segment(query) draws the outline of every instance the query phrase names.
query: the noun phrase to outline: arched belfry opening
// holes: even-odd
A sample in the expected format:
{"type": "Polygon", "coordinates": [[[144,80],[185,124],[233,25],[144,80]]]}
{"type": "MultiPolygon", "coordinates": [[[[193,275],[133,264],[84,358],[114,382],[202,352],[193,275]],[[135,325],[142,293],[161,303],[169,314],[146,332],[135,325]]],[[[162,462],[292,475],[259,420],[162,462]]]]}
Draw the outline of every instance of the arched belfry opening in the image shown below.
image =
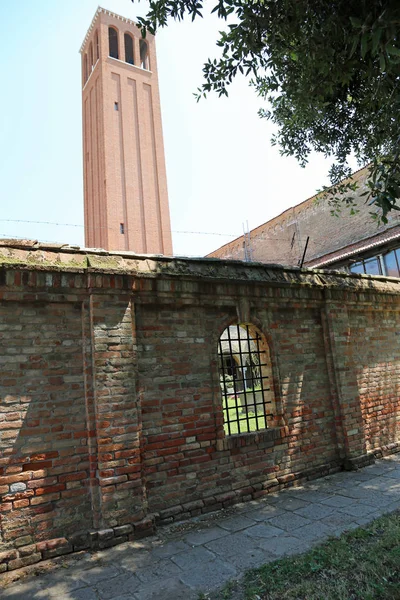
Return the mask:
{"type": "Polygon", "coordinates": [[[149,60],[149,56],[148,45],[146,41],[142,39],[141,39],[139,43],[140,53],[140,65],[142,69],[148,70],[150,69],[149,60]]]}
{"type": "Polygon", "coordinates": [[[93,45],[92,42],[90,42],[89,49],[89,74],[93,70],[94,64],[93,45]]]}
{"type": "Polygon", "coordinates": [[[83,68],[84,72],[84,83],[86,83],[88,79],[88,73],[89,75],[88,66],[88,58],[87,53],[85,53],[83,62],[84,62],[83,68]]]}
{"type": "Polygon", "coordinates": [[[99,46],[99,35],[98,30],[96,30],[95,35],[95,57],[96,63],[98,59],[99,60],[100,55],[99,46]]]}
{"type": "Polygon", "coordinates": [[[219,378],[224,418],[224,428],[226,436],[262,430],[268,428],[268,421],[274,417],[275,403],[272,382],[272,372],[269,347],[265,337],[256,326],[250,323],[230,325],[222,333],[218,342],[218,354],[219,378]]]}
{"type": "Polygon", "coordinates": [[[124,34],[125,56],[125,62],[134,65],[134,49],[133,38],[131,34],[127,33],[124,34]]]}
{"type": "Polygon", "coordinates": [[[115,28],[110,26],[108,30],[109,44],[109,55],[110,57],[118,59],[119,58],[118,43],[118,32],[115,28]]]}

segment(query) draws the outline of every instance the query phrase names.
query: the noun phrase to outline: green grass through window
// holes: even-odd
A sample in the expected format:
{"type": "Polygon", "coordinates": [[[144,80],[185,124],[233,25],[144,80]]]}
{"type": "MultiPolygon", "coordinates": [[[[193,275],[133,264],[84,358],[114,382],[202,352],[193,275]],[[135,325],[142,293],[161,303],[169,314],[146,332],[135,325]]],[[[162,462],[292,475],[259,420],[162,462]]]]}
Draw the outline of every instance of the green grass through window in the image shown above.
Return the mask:
{"type": "MultiPolygon", "coordinates": [[[[224,407],[224,426],[225,434],[230,435],[266,429],[266,421],[265,416],[260,413],[256,416],[254,412],[249,412],[249,417],[248,421],[245,413],[239,405],[236,410],[236,401],[234,395],[227,398],[227,406],[224,407]],[[230,422],[230,433],[227,422],[228,418],[230,422]],[[239,422],[240,424],[240,431],[239,428],[239,422]]],[[[251,394],[251,389],[247,391],[251,394]]]]}

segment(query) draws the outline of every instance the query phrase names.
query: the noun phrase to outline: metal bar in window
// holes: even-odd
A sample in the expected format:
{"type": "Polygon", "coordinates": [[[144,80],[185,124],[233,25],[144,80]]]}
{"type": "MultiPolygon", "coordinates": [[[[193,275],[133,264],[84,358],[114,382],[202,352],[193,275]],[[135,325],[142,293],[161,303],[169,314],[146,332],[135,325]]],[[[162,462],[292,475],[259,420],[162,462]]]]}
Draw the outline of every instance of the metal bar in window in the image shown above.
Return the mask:
{"type": "MultiPolygon", "coordinates": [[[[231,430],[229,416],[228,395],[226,381],[224,359],[222,348],[221,337],[219,340],[219,359],[222,371],[223,391],[222,395],[224,400],[223,405],[223,409],[225,406],[226,416],[226,420],[228,427],[228,434],[231,435],[231,430]]],[[[225,422],[225,415],[224,420],[225,422]]]]}
{"type": "MultiPolygon", "coordinates": [[[[249,421],[248,414],[248,410],[246,390],[246,384],[244,380],[243,373],[243,356],[242,351],[240,329],[240,325],[237,325],[238,341],[240,357],[240,367],[242,375],[243,386],[243,390],[242,394],[245,411],[247,427],[247,431],[250,431],[249,421]]],[[[242,409],[243,411],[243,406],[242,409]]]]}
{"type": "MultiPolygon", "coordinates": [[[[258,417],[258,403],[256,403],[256,397],[254,389],[254,385],[253,388],[254,397],[255,409],[255,413],[257,430],[259,428],[258,417]]],[[[256,342],[257,356],[260,357],[259,338],[259,336],[257,332],[256,333],[255,340],[256,342]]],[[[260,393],[262,399],[263,397],[263,379],[264,378],[260,377],[260,393]]],[[[264,422],[265,420],[265,415],[264,417],[264,422]]],[[[266,423],[265,421],[265,425],[266,427],[266,423]]],[[[261,371],[260,374],[261,376],[261,371]]]]}
{"type": "MultiPolygon", "coordinates": [[[[237,389],[236,376],[237,364],[236,366],[236,362],[233,366],[233,379],[234,401],[234,407],[235,409],[238,426],[238,433],[241,433],[239,414],[238,405],[237,389]]],[[[228,327],[228,339],[229,349],[230,355],[232,352],[232,348],[231,331],[231,327],[228,327]]]]}

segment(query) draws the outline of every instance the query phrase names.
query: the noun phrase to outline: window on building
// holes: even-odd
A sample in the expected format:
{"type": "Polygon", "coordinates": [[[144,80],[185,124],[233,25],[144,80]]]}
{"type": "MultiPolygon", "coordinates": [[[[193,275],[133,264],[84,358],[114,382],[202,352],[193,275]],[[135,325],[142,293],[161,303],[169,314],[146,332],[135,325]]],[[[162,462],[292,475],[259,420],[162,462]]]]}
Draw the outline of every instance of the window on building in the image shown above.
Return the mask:
{"type": "Polygon", "coordinates": [[[124,35],[125,53],[125,62],[134,65],[134,53],[133,38],[129,33],[125,33],[124,35]]]}
{"type": "Polygon", "coordinates": [[[114,110],[117,111],[119,110],[119,106],[118,102],[114,102],[114,110]]]}
{"type": "Polygon", "coordinates": [[[91,72],[92,71],[94,66],[93,53],[93,46],[92,42],[90,42],[89,47],[89,72],[91,72]]]}
{"type": "Polygon", "coordinates": [[[119,58],[118,47],[118,33],[116,29],[112,27],[109,27],[109,55],[110,57],[118,59],[119,58]]]}
{"type": "Polygon", "coordinates": [[[124,223],[120,223],[120,233],[123,234],[124,234],[124,223]]]}
{"type": "Polygon", "coordinates": [[[394,277],[400,277],[400,250],[398,249],[390,252],[386,254],[383,258],[387,275],[394,277]]]}
{"type": "Polygon", "coordinates": [[[361,273],[373,275],[382,275],[381,263],[378,257],[374,257],[359,261],[350,265],[350,271],[353,273],[361,273]]]}
{"type": "Polygon", "coordinates": [[[230,326],[223,331],[218,343],[218,355],[220,386],[222,398],[224,419],[224,428],[226,435],[232,435],[262,430],[268,428],[268,418],[273,417],[274,397],[272,386],[272,375],[269,348],[265,338],[256,327],[250,324],[239,324],[230,326]]]}
{"type": "Polygon", "coordinates": [[[140,55],[140,64],[143,69],[149,70],[149,62],[148,49],[148,45],[146,41],[142,39],[139,41],[140,55]]]}
{"type": "Polygon", "coordinates": [[[95,53],[96,61],[98,60],[100,55],[99,48],[99,39],[98,30],[96,30],[95,35],[95,53]]]}

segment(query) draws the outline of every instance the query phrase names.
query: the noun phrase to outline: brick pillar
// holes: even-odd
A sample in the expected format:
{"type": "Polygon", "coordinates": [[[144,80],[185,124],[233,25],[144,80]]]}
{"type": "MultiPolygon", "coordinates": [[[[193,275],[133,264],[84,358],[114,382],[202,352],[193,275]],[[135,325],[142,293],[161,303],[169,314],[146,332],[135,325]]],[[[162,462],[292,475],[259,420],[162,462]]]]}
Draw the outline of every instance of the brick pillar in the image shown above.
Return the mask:
{"type": "Polygon", "coordinates": [[[361,463],[366,455],[366,443],[364,433],[364,426],[361,409],[358,386],[355,374],[354,361],[347,307],[343,304],[327,301],[325,315],[326,337],[332,359],[332,363],[328,367],[330,374],[335,415],[337,437],[340,454],[345,460],[345,465],[349,468],[356,464],[361,463]]]}
{"type": "Polygon", "coordinates": [[[139,521],[144,517],[139,443],[140,425],[136,394],[136,354],[135,341],[133,336],[132,309],[129,297],[122,296],[91,295],[92,334],[94,367],[94,388],[96,407],[98,450],[98,475],[100,490],[100,527],[113,527],[139,521]]]}

